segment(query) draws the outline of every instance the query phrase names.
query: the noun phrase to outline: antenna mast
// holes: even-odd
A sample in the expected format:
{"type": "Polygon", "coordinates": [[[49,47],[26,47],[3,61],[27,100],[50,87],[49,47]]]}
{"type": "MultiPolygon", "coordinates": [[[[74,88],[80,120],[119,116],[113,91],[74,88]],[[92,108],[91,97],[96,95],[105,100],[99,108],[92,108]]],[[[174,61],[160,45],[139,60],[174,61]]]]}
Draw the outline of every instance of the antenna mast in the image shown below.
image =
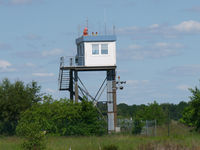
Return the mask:
{"type": "Polygon", "coordinates": [[[104,24],[105,36],[107,34],[106,23],[106,10],[104,8],[104,24]]]}
{"type": "Polygon", "coordinates": [[[78,38],[81,34],[81,30],[80,32],[81,29],[79,28],[81,28],[79,23],[78,28],[78,38]]]}
{"type": "Polygon", "coordinates": [[[115,35],[115,25],[113,25],[113,35],[115,35]]]}
{"type": "Polygon", "coordinates": [[[86,26],[88,29],[88,16],[86,19],[86,26]]]}

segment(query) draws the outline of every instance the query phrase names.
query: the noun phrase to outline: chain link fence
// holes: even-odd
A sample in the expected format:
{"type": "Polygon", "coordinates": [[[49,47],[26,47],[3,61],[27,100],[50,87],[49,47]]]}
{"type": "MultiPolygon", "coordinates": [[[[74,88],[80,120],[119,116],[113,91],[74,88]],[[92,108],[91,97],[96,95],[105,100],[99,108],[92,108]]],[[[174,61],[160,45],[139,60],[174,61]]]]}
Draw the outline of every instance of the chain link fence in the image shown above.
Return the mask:
{"type": "MultiPolygon", "coordinates": [[[[156,131],[157,125],[156,120],[148,120],[144,121],[141,121],[142,127],[141,133],[140,133],[141,135],[152,136],[156,136],[157,132],[156,131]]],[[[132,133],[132,131],[134,127],[135,123],[134,124],[134,120],[130,119],[118,119],[118,120],[117,124],[119,128],[120,126],[120,131],[123,133],[132,133]]]]}

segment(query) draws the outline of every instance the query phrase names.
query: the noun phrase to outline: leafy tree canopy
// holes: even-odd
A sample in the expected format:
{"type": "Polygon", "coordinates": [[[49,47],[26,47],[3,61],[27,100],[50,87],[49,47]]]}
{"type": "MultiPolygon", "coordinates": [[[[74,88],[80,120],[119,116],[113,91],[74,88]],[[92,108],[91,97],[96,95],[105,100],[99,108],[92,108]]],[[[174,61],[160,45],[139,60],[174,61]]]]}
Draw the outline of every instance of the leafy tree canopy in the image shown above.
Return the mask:
{"type": "Polygon", "coordinates": [[[166,119],[166,115],[163,111],[162,109],[156,101],[153,102],[155,103],[151,103],[147,105],[149,106],[143,106],[143,108],[138,110],[135,116],[137,117],[135,118],[140,118],[142,120],[157,120],[157,123],[160,124],[164,123],[166,119]]]}
{"type": "Polygon", "coordinates": [[[20,113],[24,111],[28,108],[29,108],[34,104],[40,101],[41,100],[40,87],[40,85],[39,87],[35,81],[34,83],[34,81],[26,85],[21,81],[16,81],[13,83],[12,83],[7,79],[5,79],[0,82],[0,134],[14,134],[18,119],[19,119],[20,115],[20,113]]]}
{"type": "Polygon", "coordinates": [[[191,91],[192,95],[191,97],[190,95],[190,99],[189,106],[184,110],[182,118],[179,120],[183,123],[184,123],[189,126],[196,127],[194,128],[198,131],[200,131],[200,88],[199,90],[196,86],[194,89],[188,89],[191,91]]]}

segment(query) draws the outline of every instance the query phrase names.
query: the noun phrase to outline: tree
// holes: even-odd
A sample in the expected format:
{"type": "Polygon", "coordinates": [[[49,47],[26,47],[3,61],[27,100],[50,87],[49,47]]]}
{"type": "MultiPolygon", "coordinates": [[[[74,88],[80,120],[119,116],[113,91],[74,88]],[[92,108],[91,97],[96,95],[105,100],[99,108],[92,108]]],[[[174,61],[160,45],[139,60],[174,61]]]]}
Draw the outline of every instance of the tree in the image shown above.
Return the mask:
{"type": "Polygon", "coordinates": [[[136,119],[140,118],[142,120],[156,120],[159,125],[163,124],[166,120],[166,115],[163,111],[163,110],[160,106],[155,100],[154,103],[151,103],[147,105],[149,106],[143,105],[142,104],[140,108],[137,112],[133,118],[138,118],[136,119]]]}
{"type": "Polygon", "coordinates": [[[170,118],[170,119],[175,120],[179,120],[182,116],[182,115],[184,108],[188,106],[188,103],[183,101],[182,100],[179,104],[175,104],[167,103],[160,104],[160,105],[165,113],[168,114],[169,114],[170,118]]]}
{"type": "Polygon", "coordinates": [[[200,131],[200,90],[196,87],[193,89],[189,89],[192,94],[192,96],[190,96],[189,106],[184,110],[182,118],[179,120],[183,123],[189,126],[193,126],[198,131],[200,131]]]}
{"type": "Polygon", "coordinates": [[[132,115],[129,114],[130,106],[126,105],[128,104],[122,103],[117,106],[118,112],[117,111],[119,118],[121,116],[125,117],[129,117],[132,115]]]}
{"type": "Polygon", "coordinates": [[[139,119],[141,118],[135,118],[133,123],[132,134],[141,134],[142,129],[144,125],[145,124],[141,122],[143,121],[139,119]]]}
{"type": "Polygon", "coordinates": [[[34,81],[26,85],[21,81],[16,81],[12,84],[8,79],[4,79],[0,84],[0,134],[8,134],[10,135],[15,133],[15,129],[21,113],[25,111],[25,110],[41,100],[40,87],[34,81]]]}

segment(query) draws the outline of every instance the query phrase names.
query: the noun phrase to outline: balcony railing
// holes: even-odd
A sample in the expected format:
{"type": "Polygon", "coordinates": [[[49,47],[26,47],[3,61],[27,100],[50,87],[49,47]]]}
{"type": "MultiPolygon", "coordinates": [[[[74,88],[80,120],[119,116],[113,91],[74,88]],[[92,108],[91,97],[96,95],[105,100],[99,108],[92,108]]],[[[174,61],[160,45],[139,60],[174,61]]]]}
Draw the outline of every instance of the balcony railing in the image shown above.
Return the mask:
{"type": "Polygon", "coordinates": [[[60,67],[70,67],[83,66],[83,62],[84,58],[83,56],[75,56],[77,57],[71,56],[65,56],[64,58],[64,56],[60,58],[60,67]],[[81,60],[82,63],[80,63],[81,60]]]}

